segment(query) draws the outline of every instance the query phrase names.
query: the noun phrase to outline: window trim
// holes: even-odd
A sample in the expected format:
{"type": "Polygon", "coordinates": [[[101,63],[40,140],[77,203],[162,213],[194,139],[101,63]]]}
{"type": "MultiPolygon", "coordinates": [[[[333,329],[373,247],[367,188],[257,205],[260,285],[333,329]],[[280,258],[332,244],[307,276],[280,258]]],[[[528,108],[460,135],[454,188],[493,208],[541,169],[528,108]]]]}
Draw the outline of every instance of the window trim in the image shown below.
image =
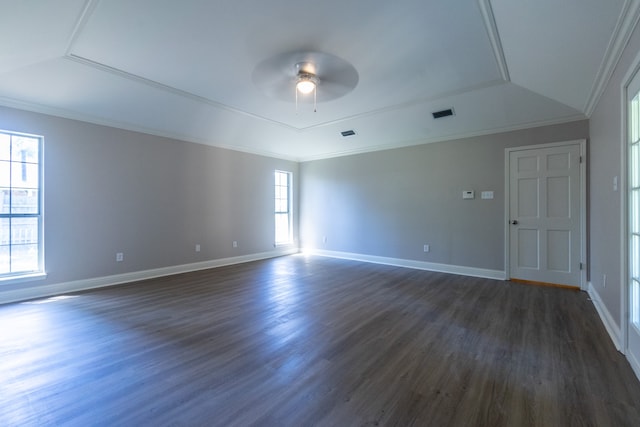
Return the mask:
{"type": "Polygon", "coordinates": [[[44,238],[44,142],[44,136],[22,132],[0,129],[0,134],[9,135],[10,138],[17,137],[24,137],[38,139],[38,154],[37,158],[38,174],[38,179],[37,183],[38,187],[38,212],[34,214],[27,214],[23,213],[13,214],[12,213],[0,214],[0,218],[37,218],[38,222],[37,239],[38,237],[37,247],[38,252],[37,269],[33,270],[27,270],[0,274],[0,284],[10,284],[36,280],[44,280],[47,276],[45,269],[45,258],[44,253],[45,249],[44,238]]]}
{"type": "Polygon", "coordinates": [[[274,199],[273,197],[274,205],[274,247],[280,247],[293,244],[294,240],[293,235],[293,213],[292,209],[293,195],[293,172],[275,169],[274,174],[274,199]],[[287,183],[286,187],[287,191],[287,211],[279,211],[275,208],[278,200],[276,188],[283,186],[279,185],[277,180],[278,174],[284,174],[287,178],[287,183]],[[277,231],[277,218],[281,215],[286,215],[288,220],[288,239],[285,241],[279,241],[277,231]]]}

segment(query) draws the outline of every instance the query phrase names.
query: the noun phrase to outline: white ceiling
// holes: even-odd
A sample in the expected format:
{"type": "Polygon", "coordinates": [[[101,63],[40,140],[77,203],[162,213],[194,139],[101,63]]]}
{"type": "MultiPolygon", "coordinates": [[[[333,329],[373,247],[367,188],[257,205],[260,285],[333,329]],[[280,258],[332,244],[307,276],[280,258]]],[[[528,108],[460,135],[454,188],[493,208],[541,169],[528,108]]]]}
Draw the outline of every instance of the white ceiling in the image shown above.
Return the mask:
{"type": "Polygon", "coordinates": [[[54,2],[33,0],[0,0],[0,104],[222,147],[296,160],[306,160],[577,120],[588,117],[637,20],[640,0],[393,0],[271,0],[163,0],[58,0],[54,2]],[[318,52],[336,56],[351,64],[359,74],[356,88],[344,96],[318,104],[316,113],[304,99],[296,109],[293,87],[290,100],[275,99],[256,86],[251,75],[259,64],[276,56],[294,52],[318,52]],[[456,115],[434,121],[430,112],[452,107],[456,115]],[[357,136],[343,138],[339,131],[354,129],[357,136]]]}

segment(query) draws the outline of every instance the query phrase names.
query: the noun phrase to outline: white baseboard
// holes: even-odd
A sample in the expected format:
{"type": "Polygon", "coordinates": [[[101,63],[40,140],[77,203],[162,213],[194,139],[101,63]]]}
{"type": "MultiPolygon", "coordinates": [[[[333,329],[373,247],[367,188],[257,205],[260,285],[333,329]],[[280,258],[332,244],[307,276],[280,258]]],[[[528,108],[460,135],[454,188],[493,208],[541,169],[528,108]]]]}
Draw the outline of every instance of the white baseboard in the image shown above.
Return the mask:
{"type": "Polygon", "coordinates": [[[602,300],[599,294],[591,282],[589,282],[587,291],[593,304],[597,311],[614,345],[619,352],[624,352],[622,343],[623,343],[621,330],[615,321],[613,317],[602,300]]]}
{"type": "Polygon", "coordinates": [[[462,266],[435,263],[413,260],[384,257],[353,253],[322,250],[309,248],[309,249],[304,248],[302,252],[316,255],[351,260],[388,265],[439,272],[468,276],[501,280],[506,280],[506,274],[504,271],[462,266]]]}
{"type": "Polygon", "coordinates": [[[132,282],[177,274],[220,267],[230,265],[243,263],[298,253],[298,248],[292,248],[228,258],[218,259],[194,263],[167,267],[108,276],[47,285],[26,287],[8,291],[0,292],[0,304],[22,301],[80,291],[117,285],[132,282]]]}

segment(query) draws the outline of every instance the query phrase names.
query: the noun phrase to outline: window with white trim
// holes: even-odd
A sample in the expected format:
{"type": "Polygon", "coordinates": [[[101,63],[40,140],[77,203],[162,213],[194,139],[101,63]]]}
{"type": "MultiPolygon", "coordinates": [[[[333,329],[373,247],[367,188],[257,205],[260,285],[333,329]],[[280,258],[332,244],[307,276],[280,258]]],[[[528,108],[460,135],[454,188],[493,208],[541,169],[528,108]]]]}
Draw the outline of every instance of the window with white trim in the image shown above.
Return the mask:
{"type": "Polygon", "coordinates": [[[282,245],[292,243],[292,231],[291,192],[291,172],[281,171],[275,170],[275,245],[282,245]]]}
{"type": "Polygon", "coordinates": [[[41,158],[43,139],[39,136],[0,131],[0,279],[5,279],[43,272],[42,217],[42,171],[41,158]]]}

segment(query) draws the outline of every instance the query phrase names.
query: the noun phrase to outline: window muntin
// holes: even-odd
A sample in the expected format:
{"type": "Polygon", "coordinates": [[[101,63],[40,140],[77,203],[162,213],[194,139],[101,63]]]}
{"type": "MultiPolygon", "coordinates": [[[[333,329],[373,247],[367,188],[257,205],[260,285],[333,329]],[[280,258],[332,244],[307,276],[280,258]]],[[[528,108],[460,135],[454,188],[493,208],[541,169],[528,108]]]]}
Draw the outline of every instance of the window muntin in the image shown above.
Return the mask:
{"type": "Polygon", "coordinates": [[[288,244],[292,242],[292,224],[291,201],[291,173],[283,171],[276,170],[275,175],[275,244],[278,245],[288,244]]]}
{"type": "Polygon", "coordinates": [[[36,136],[0,131],[0,279],[10,278],[30,274],[42,272],[43,259],[42,248],[42,222],[41,165],[42,137],[36,136]]]}

